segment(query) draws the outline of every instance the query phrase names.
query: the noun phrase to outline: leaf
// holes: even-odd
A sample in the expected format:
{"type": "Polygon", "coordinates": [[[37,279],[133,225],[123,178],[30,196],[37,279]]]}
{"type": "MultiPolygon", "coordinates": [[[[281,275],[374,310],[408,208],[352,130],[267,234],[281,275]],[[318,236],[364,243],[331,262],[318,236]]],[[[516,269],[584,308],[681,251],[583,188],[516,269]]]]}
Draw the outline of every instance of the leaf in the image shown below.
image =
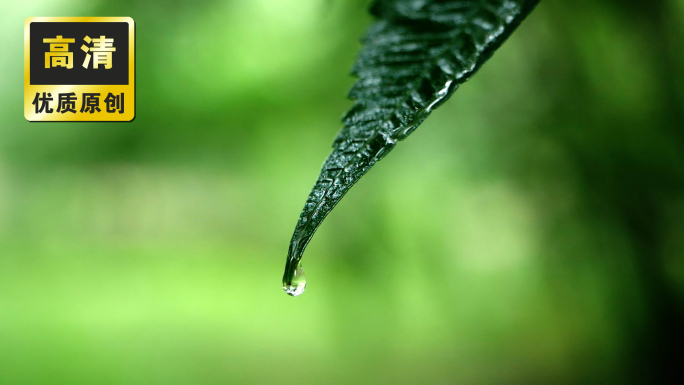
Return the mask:
{"type": "Polygon", "coordinates": [[[333,151],[326,161],[301,213],[290,244],[283,280],[284,287],[288,294],[301,293],[304,286],[293,287],[293,280],[304,283],[299,263],[305,248],[324,219],[352,186],[377,162],[389,153],[397,143],[412,133],[434,109],[446,101],[456,89],[473,75],[517,27],[540,1],[536,0],[377,0],[370,9],[376,20],[363,40],[364,46],[352,71],[359,79],[349,92],[349,97],[356,102],[343,118],[344,126],[333,142],[333,151]]]}

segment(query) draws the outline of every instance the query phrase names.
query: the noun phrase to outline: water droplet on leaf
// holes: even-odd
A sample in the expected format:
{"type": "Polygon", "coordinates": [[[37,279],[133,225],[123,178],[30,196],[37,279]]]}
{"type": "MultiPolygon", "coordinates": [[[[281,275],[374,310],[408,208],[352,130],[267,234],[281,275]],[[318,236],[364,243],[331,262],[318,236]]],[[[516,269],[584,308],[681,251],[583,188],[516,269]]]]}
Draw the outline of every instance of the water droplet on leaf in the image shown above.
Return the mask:
{"type": "Polygon", "coordinates": [[[304,292],[306,285],[306,278],[301,264],[298,264],[296,268],[292,279],[290,283],[283,282],[283,288],[286,293],[291,296],[295,297],[300,295],[304,292]]]}

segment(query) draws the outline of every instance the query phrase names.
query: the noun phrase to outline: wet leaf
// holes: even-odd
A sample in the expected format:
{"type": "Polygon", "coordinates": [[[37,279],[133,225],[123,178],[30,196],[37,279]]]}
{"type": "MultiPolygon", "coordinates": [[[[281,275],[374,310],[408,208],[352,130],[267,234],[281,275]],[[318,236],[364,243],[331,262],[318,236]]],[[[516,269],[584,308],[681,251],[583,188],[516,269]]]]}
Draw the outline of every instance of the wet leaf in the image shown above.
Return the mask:
{"type": "Polygon", "coordinates": [[[327,159],[302,211],[291,241],[283,281],[284,287],[289,293],[296,272],[304,250],[318,227],[344,195],[373,165],[389,153],[397,143],[412,133],[428,116],[433,110],[446,101],[458,86],[470,78],[518,26],[540,0],[377,0],[370,9],[376,20],[363,40],[364,46],[352,71],[359,79],[349,92],[349,97],[356,102],[343,118],[344,126],[334,141],[332,154],[327,159]]]}

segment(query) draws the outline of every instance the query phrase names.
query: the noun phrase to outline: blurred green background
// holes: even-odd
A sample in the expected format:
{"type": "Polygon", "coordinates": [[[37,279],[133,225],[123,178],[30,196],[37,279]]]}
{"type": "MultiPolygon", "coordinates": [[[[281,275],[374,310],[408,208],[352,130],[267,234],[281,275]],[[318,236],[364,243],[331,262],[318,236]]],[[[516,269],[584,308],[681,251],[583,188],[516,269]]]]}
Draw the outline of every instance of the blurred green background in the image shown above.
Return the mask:
{"type": "Polygon", "coordinates": [[[543,2],[485,67],[359,183],[318,230],[302,261],[308,275],[307,293],[295,299],[284,295],[280,284],[288,243],[300,211],[350,103],[344,98],[354,79],[348,75],[370,21],[367,0],[251,0],[147,1],[26,0],[0,4],[0,384],[200,383],[638,383],[681,372],[684,265],[684,0],[543,2]],[[133,123],[28,123],[23,116],[23,21],[28,16],[131,16],[137,28],[137,117],[133,123]]]}

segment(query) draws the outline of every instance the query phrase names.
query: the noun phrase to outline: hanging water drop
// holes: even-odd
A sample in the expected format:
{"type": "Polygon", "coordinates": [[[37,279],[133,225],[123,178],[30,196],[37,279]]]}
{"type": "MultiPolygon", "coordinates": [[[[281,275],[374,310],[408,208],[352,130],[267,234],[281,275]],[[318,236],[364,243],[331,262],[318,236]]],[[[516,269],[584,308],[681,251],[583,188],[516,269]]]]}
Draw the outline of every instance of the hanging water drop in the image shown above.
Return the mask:
{"type": "Polygon", "coordinates": [[[301,263],[298,263],[293,276],[290,282],[283,281],[283,290],[289,295],[295,297],[300,295],[304,292],[306,285],[306,278],[301,263]]]}

